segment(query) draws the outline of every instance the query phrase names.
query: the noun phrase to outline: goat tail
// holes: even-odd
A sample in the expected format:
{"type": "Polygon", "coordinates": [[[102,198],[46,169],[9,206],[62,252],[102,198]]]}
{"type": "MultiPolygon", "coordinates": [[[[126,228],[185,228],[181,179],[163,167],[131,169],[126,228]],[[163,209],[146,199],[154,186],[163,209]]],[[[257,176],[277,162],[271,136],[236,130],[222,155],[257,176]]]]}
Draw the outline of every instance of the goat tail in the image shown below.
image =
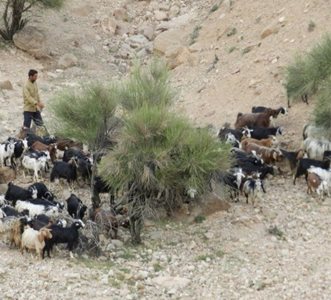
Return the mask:
{"type": "Polygon", "coordinates": [[[237,115],[237,119],[243,115],[243,113],[239,112],[237,115]]]}

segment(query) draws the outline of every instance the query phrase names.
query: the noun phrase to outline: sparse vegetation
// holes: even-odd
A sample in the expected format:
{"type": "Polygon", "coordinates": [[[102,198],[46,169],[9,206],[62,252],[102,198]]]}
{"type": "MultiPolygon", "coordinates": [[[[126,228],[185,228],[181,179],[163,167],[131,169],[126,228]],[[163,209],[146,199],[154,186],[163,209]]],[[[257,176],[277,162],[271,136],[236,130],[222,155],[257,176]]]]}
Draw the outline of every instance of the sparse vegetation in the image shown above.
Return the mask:
{"type": "Polygon", "coordinates": [[[195,260],[198,261],[209,261],[214,259],[215,258],[211,255],[207,254],[205,254],[197,256],[195,260]]]}
{"type": "Polygon", "coordinates": [[[191,45],[195,43],[197,38],[198,38],[200,30],[202,29],[202,26],[198,25],[197,24],[194,28],[194,29],[190,36],[190,40],[189,44],[191,45]]]}
{"type": "Polygon", "coordinates": [[[331,77],[324,85],[319,94],[318,95],[318,101],[314,110],[314,117],[316,125],[324,128],[328,130],[331,130],[331,77]]]}
{"type": "Polygon", "coordinates": [[[195,223],[201,223],[205,221],[206,219],[206,217],[201,215],[199,215],[195,217],[194,220],[195,223]]]}
{"type": "Polygon", "coordinates": [[[219,2],[214,4],[211,8],[209,12],[209,14],[210,14],[218,10],[223,1],[224,0],[219,1],[219,2]]]}
{"type": "Polygon", "coordinates": [[[269,226],[268,233],[275,236],[279,239],[285,239],[285,237],[283,231],[282,231],[276,226],[271,226],[270,228],[269,226]]]}
{"type": "Polygon", "coordinates": [[[310,97],[313,95],[317,95],[318,103],[314,113],[315,119],[315,123],[330,129],[329,120],[331,117],[331,111],[329,110],[331,103],[329,95],[331,71],[331,39],[330,35],[326,35],[319,44],[318,44],[304,56],[296,56],[294,63],[288,66],[286,70],[286,81],[285,86],[287,93],[288,100],[290,105],[291,101],[296,101],[304,95],[310,97]]]}
{"type": "Polygon", "coordinates": [[[314,30],[316,26],[316,24],[311,20],[308,25],[308,32],[310,32],[314,31],[314,30]]]}
{"type": "Polygon", "coordinates": [[[159,263],[155,263],[154,262],[153,267],[154,272],[159,272],[164,269],[159,263]]]}
{"type": "Polygon", "coordinates": [[[233,46],[229,48],[228,51],[229,54],[238,49],[237,48],[236,46],[233,46]]]}
{"type": "Polygon", "coordinates": [[[237,33],[237,29],[234,27],[232,27],[228,29],[226,34],[228,38],[229,37],[235,35],[237,33]]]}

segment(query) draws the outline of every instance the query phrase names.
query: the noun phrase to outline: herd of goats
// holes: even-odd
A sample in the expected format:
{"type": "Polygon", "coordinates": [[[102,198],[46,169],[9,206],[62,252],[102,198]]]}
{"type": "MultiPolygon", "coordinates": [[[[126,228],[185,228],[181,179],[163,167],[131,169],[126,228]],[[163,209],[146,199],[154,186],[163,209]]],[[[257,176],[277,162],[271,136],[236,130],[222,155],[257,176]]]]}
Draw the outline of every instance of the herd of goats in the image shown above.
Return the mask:
{"type": "MultiPolygon", "coordinates": [[[[78,177],[89,181],[94,158],[84,151],[82,143],[67,139],[58,138],[51,136],[41,137],[27,130],[20,138],[9,138],[4,142],[0,144],[0,183],[8,185],[6,193],[0,197],[0,241],[7,243],[12,247],[20,248],[22,253],[26,250],[34,250],[40,257],[49,256],[56,244],[66,244],[71,256],[73,248],[77,246],[79,238],[79,229],[85,226],[83,220],[89,219],[96,223],[110,238],[116,238],[119,225],[128,223],[119,221],[118,215],[122,213],[112,208],[108,209],[99,208],[90,210],[75,194],[71,194],[66,203],[60,202],[44,183],[39,181],[39,175],[50,172],[50,183],[65,179],[69,185],[77,182],[78,177]],[[19,166],[23,171],[23,175],[27,171],[32,171],[34,183],[27,187],[16,186],[12,182],[15,178],[19,166]],[[61,218],[64,214],[70,218],[61,218]]],[[[231,168],[218,174],[217,179],[227,190],[231,199],[238,201],[241,194],[245,196],[247,203],[251,202],[255,207],[259,198],[265,193],[264,181],[269,174],[273,175],[290,171],[293,176],[293,184],[299,176],[305,175],[308,195],[315,192],[320,200],[324,200],[325,196],[330,197],[331,175],[330,163],[331,159],[331,145],[330,136],[325,135],[325,130],[309,124],[304,127],[302,147],[295,151],[290,151],[280,148],[277,136],[282,135],[282,127],[274,127],[274,120],[280,115],[287,115],[287,109],[282,107],[275,109],[260,106],[253,107],[251,113],[238,113],[234,128],[227,124],[219,130],[218,135],[219,139],[232,145],[231,154],[233,158],[231,168]]],[[[93,183],[96,193],[111,193],[110,188],[104,183],[100,177],[96,176],[93,183]]]]}

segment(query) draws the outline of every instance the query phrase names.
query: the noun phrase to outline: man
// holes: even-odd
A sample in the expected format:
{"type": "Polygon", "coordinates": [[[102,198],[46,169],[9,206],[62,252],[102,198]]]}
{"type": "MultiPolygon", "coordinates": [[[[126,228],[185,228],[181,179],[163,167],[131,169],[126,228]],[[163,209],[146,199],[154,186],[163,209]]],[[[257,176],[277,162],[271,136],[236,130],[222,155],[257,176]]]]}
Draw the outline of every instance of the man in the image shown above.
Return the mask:
{"type": "Polygon", "coordinates": [[[30,129],[32,119],[37,126],[44,126],[43,121],[41,116],[41,112],[44,107],[44,105],[40,100],[38,89],[36,81],[39,73],[35,70],[31,69],[28,73],[28,79],[23,89],[24,109],[23,113],[24,117],[23,129],[30,129]]]}

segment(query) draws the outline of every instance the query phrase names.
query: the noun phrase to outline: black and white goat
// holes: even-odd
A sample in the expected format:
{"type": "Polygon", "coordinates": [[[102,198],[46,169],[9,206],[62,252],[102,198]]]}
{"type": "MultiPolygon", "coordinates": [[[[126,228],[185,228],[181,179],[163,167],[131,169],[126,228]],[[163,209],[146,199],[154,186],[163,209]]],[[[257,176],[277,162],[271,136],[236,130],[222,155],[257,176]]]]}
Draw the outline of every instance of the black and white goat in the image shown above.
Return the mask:
{"type": "Polygon", "coordinates": [[[15,146],[14,142],[10,141],[6,141],[6,142],[0,144],[0,159],[1,167],[6,166],[6,163],[9,158],[9,161],[14,154],[15,146]]]}
{"type": "Polygon", "coordinates": [[[255,202],[260,196],[262,192],[265,193],[266,193],[263,182],[260,178],[257,178],[255,179],[251,177],[248,177],[244,182],[242,188],[242,192],[245,196],[246,197],[246,201],[247,205],[249,201],[255,206],[255,202]]]}

